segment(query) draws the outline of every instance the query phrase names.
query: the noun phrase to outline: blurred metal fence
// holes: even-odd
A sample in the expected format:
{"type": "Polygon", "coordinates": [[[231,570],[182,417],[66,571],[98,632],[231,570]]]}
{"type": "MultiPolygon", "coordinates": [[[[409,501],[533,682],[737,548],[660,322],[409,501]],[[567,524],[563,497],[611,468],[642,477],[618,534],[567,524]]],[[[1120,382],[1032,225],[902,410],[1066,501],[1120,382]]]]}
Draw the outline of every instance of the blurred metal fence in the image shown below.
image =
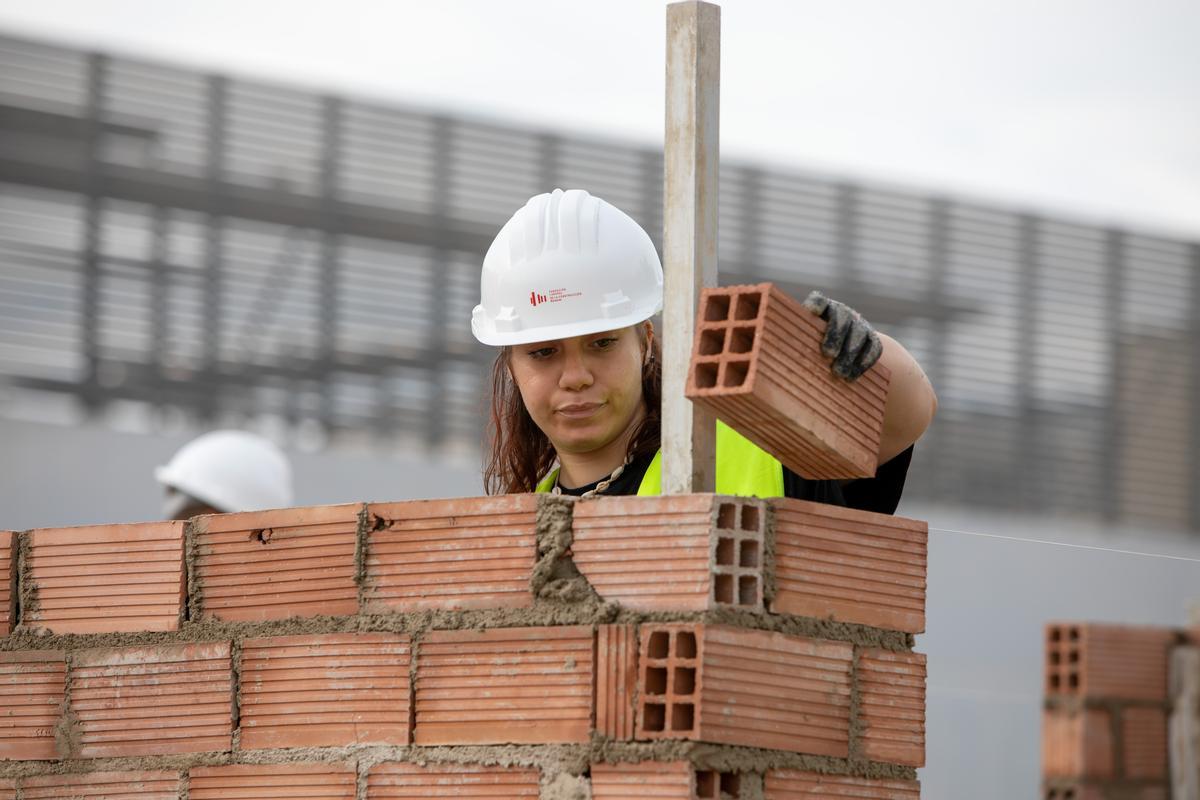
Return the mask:
{"type": "MultiPolygon", "coordinates": [[[[210,420],[271,415],[339,435],[419,437],[431,450],[480,440],[488,354],[467,330],[482,253],[499,226],[528,196],[555,186],[587,188],[634,215],[651,233],[661,231],[662,153],[649,148],[316,93],[0,36],[0,384],[7,398],[67,398],[92,414],[126,401],[210,420]]],[[[1004,208],[831,179],[767,165],[725,162],[721,168],[721,283],[775,280],[798,295],[816,286],[850,303],[905,343],[927,368],[942,401],[938,422],[917,451],[909,494],[963,504],[1090,516],[1200,530],[1200,244],[1061,220],[1004,208]]]]}

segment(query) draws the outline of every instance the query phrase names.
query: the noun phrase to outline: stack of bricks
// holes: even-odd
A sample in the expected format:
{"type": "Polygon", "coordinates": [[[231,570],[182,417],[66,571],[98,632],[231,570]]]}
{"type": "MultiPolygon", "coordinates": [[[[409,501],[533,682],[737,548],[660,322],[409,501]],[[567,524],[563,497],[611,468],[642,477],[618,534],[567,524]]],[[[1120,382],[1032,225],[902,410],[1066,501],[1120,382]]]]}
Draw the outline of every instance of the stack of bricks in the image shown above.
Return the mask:
{"type": "Polygon", "coordinates": [[[1166,800],[1170,797],[1168,763],[1169,668],[1172,650],[1182,641],[1182,634],[1174,629],[1086,623],[1052,623],[1046,626],[1045,701],[1042,734],[1044,800],[1166,800]]]}
{"type": "MultiPolygon", "coordinates": [[[[717,798],[917,800],[916,769],[924,764],[925,657],[913,651],[913,637],[924,629],[927,526],[918,521],[797,501],[700,495],[574,499],[531,495],[343,505],[197,517],[189,521],[26,531],[0,536],[0,797],[240,798],[518,798],[619,800],[717,798]]],[[[794,453],[772,450],[787,463],[825,470],[839,443],[827,437],[794,453]]],[[[763,334],[745,362],[778,364],[787,340],[763,334]]],[[[845,429],[870,429],[861,404],[843,403],[845,429]]],[[[826,363],[808,390],[835,400],[826,363]]],[[[747,402],[768,421],[780,416],[763,405],[782,399],[769,393],[747,402]]],[[[806,438],[792,428],[771,447],[806,438]]],[[[833,460],[854,463],[857,444],[833,460]]]]}

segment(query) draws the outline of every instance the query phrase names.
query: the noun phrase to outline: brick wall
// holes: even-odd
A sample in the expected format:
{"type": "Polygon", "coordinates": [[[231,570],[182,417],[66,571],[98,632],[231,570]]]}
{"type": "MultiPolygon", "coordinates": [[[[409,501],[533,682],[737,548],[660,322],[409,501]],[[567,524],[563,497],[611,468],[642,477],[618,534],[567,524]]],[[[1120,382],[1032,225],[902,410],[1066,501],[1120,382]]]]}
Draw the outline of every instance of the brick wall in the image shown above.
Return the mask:
{"type": "Polygon", "coordinates": [[[1045,697],[1042,732],[1044,800],[1092,799],[1107,800],[1134,797],[1144,800],[1165,799],[1169,796],[1168,752],[1169,670],[1171,653],[1184,639],[1183,632],[1166,628],[1059,622],[1045,626],[1045,697]]]}
{"type": "Polygon", "coordinates": [[[0,797],[239,798],[564,797],[584,785],[598,798],[824,797],[916,798],[916,768],[924,763],[924,657],[912,652],[912,633],[923,628],[925,527],[919,522],[856,512],[848,515],[807,503],[696,495],[679,497],[573,499],[528,496],[334,506],[200,517],[179,523],[23,531],[0,539],[0,797]],[[883,614],[877,588],[883,582],[904,598],[902,614],[883,614]],[[833,558],[826,573],[803,566],[822,557],[833,558]]]}

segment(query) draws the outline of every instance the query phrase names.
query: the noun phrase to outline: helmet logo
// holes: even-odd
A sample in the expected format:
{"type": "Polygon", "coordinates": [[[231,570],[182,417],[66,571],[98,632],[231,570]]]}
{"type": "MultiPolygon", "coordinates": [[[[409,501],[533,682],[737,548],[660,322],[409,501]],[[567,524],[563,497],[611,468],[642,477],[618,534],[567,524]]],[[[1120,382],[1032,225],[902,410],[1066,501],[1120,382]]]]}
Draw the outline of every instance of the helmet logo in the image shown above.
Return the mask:
{"type": "Polygon", "coordinates": [[[572,298],[581,297],[583,293],[579,291],[572,292],[565,288],[557,288],[548,290],[547,294],[541,294],[536,291],[531,291],[529,298],[530,305],[535,307],[544,303],[557,303],[572,298]]]}

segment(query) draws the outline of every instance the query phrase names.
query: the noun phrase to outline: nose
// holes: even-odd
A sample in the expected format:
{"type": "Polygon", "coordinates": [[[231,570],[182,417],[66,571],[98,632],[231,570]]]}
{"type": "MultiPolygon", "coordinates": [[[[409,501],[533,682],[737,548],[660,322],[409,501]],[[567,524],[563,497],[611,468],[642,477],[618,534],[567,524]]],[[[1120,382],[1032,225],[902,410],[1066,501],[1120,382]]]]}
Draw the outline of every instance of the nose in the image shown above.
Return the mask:
{"type": "Polygon", "coordinates": [[[592,385],[594,379],[581,348],[573,347],[566,347],[559,383],[560,388],[565,390],[578,391],[592,385]]]}

